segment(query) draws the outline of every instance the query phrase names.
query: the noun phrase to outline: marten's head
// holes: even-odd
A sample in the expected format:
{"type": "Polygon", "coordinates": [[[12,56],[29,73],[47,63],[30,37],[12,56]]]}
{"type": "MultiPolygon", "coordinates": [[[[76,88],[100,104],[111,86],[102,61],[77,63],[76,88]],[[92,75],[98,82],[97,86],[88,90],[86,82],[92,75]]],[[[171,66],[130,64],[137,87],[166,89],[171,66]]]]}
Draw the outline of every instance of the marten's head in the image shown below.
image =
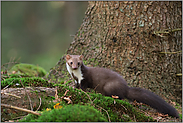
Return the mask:
{"type": "Polygon", "coordinates": [[[68,55],[70,54],[66,55],[66,63],[74,70],[78,69],[83,63],[83,55],[68,55]]]}

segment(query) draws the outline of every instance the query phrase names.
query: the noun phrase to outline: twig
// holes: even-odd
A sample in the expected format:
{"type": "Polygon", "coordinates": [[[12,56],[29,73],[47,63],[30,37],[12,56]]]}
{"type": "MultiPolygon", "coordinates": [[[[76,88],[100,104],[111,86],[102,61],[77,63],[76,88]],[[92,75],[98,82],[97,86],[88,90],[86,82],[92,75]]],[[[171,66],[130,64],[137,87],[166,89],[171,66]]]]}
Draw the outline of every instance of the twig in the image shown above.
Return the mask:
{"type": "Polygon", "coordinates": [[[15,79],[10,83],[10,84],[3,88],[3,90],[4,90],[10,86],[11,84],[12,83],[13,83],[15,79]]]}
{"type": "Polygon", "coordinates": [[[94,105],[100,108],[106,112],[108,117],[109,122],[111,122],[110,117],[107,111],[103,108],[97,105],[94,105]]]}
{"type": "Polygon", "coordinates": [[[36,111],[38,111],[41,106],[41,101],[42,103],[41,98],[42,97],[39,97],[40,101],[40,103],[36,111]]]}
{"type": "Polygon", "coordinates": [[[5,106],[4,107],[16,109],[22,111],[34,114],[35,115],[39,115],[40,117],[41,114],[34,111],[33,111],[26,109],[14,106],[5,104],[1,104],[1,106],[5,106]]]}
{"type": "Polygon", "coordinates": [[[92,105],[93,105],[93,102],[90,97],[86,92],[81,89],[81,91],[85,93],[88,97],[92,105]]]}
{"type": "Polygon", "coordinates": [[[92,101],[93,103],[97,98],[97,97],[92,101]]]}
{"type": "Polygon", "coordinates": [[[18,98],[22,98],[21,97],[13,94],[1,92],[1,94],[3,94],[11,96],[18,98]]]}
{"type": "Polygon", "coordinates": [[[127,110],[122,104],[121,106],[127,111],[127,110]]]}
{"type": "Polygon", "coordinates": [[[19,62],[17,62],[20,58],[19,56],[19,58],[16,62],[15,60],[15,56],[13,59],[11,56],[10,61],[9,63],[5,63],[5,64],[1,66],[1,68],[7,64],[8,65],[6,69],[8,69],[10,67],[10,63],[14,63],[15,64],[19,62]]]}
{"type": "Polygon", "coordinates": [[[69,90],[66,90],[65,94],[64,92],[64,97],[65,97],[67,93],[69,90]]]}
{"type": "Polygon", "coordinates": [[[99,84],[93,89],[95,92],[96,88],[100,85],[99,84]]]}
{"type": "Polygon", "coordinates": [[[4,64],[1,66],[1,68],[8,64],[14,63],[15,64],[19,62],[9,62],[4,64]]]}

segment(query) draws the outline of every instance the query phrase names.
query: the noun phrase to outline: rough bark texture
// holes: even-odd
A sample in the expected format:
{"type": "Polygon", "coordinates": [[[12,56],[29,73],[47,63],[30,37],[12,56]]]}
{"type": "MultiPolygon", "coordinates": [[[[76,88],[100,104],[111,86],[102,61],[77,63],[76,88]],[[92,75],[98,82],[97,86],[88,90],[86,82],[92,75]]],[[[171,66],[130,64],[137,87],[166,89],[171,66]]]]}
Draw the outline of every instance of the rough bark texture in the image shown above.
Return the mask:
{"type": "MultiPolygon", "coordinates": [[[[179,76],[179,73],[182,73],[182,30],[181,32],[182,24],[182,2],[160,2],[156,1],[148,2],[147,1],[141,2],[129,1],[131,2],[122,1],[124,2],[89,2],[88,8],[85,14],[85,17],[81,26],[74,38],[66,54],[83,54],[86,61],[85,64],[92,66],[105,67],[113,70],[121,74],[129,84],[129,86],[140,87],[148,89],[163,97],[174,100],[181,103],[182,97],[182,76],[179,76]]],[[[48,79],[57,82],[62,78],[66,77],[70,77],[66,70],[64,57],[63,56],[54,68],[52,68],[48,76],[48,79]]]]}

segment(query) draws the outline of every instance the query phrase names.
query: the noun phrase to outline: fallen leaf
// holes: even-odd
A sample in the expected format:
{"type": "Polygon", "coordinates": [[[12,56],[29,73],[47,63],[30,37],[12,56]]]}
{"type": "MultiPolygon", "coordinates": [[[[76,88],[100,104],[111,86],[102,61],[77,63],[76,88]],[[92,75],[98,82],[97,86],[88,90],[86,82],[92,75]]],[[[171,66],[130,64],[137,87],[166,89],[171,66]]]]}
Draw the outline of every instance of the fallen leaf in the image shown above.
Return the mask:
{"type": "Polygon", "coordinates": [[[170,100],[169,99],[170,104],[174,104],[172,105],[176,106],[176,103],[170,100]]]}
{"type": "Polygon", "coordinates": [[[159,113],[158,112],[158,116],[161,117],[168,117],[168,114],[164,114],[166,115],[159,113]]]}
{"type": "Polygon", "coordinates": [[[50,111],[51,109],[52,108],[47,108],[46,111],[50,111]]]}
{"type": "Polygon", "coordinates": [[[64,99],[69,102],[68,103],[68,104],[72,103],[71,99],[70,98],[71,96],[67,97],[62,98],[64,99]]]}
{"type": "Polygon", "coordinates": [[[59,109],[63,107],[64,106],[60,106],[60,103],[58,103],[52,107],[54,107],[54,109],[59,109]]]}
{"type": "Polygon", "coordinates": [[[117,99],[120,97],[118,96],[113,96],[112,94],[112,98],[117,99]]]}

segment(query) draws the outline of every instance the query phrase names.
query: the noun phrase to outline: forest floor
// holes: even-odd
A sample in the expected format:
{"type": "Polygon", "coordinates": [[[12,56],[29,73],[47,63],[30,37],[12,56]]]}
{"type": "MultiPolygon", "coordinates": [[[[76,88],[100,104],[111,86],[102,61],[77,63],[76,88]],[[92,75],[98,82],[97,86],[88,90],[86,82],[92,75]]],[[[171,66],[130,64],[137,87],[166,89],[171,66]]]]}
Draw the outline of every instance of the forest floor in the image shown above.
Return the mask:
{"type": "MultiPolygon", "coordinates": [[[[24,109],[30,109],[34,111],[44,111],[49,108],[54,109],[58,102],[63,103],[63,107],[64,106],[68,105],[69,101],[73,104],[91,104],[95,107],[106,116],[108,120],[114,121],[115,117],[120,118],[116,121],[137,122],[155,121],[158,122],[182,122],[182,117],[178,118],[175,118],[159,113],[154,109],[148,106],[141,103],[133,102],[127,101],[129,100],[124,100],[114,99],[110,97],[106,97],[100,94],[96,94],[91,91],[87,93],[79,89],[74,89],[72,80],[68,85],[51,83],[41,77],[37,76],[39,73],[33,72],[36,75],[27,76],[29,75],[18,74],[14,70],[12,74],[5,72],[1,71],[1,104],[7,104],[11,106],[15,106],[20,107],[24,109]],[[120,114],[117,116],[113,116],[113,114],[120,114]],[[122,115],[126,113],[128,115],[122,115]],[[111,107],[108,109],[106,108],[111,107]],[[153,119],[149,118],[152,117],[153,119]]],[[[16,122],[29,114],[27,112],[1,106],[1,122],[16,122]]],[[[181,115],[182,113],[182,106],[178,104],[173,103],[176,108],[181,115]]]]}

